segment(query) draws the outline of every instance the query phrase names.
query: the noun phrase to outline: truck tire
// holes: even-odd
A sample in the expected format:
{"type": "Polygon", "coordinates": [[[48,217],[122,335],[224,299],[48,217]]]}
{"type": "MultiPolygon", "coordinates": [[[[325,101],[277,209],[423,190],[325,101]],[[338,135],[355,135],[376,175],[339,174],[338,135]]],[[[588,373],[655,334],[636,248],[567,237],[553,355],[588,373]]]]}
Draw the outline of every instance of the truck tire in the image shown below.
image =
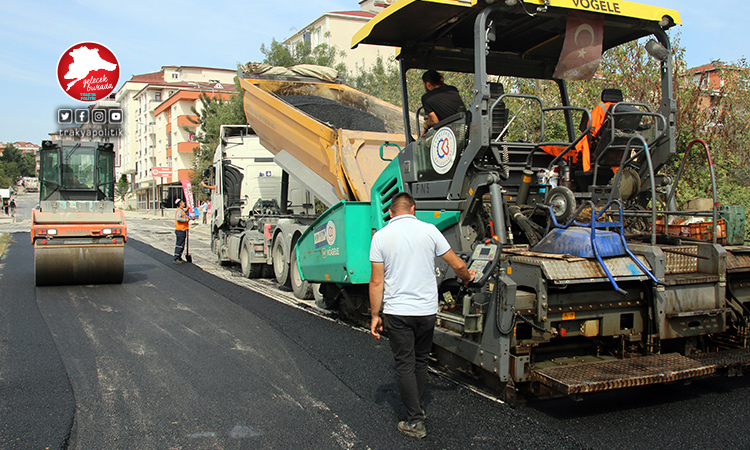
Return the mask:
{"type": "Polygon", "coordinates": [[[262,268],[262,264],[254,264],[250,262],[250,251],[247,243],[243,243],[243,247],[240,254],[240,260],[241,270],[243,277],[250,278],[258,278],[261,274],[262,268]]]}
{"type": "Polygon", "coordinates": [[[286,254],[287,252],[284,240],[280,235],[274,240],[272,255],[274,275],[279,286],[288,288],[291,287],[290,266],[286,261],[286,254]]]}
{"type": "Polygon", "coordinates": [[[307,280],[303,280],[297,264],[296,263],[296,245],[291,249],[290,262],[290,271],[291,287],[296,298],[304,300],[308,300],[313,298],[312,286],[307,280]]]}
{"type": "Polygon", "coordinates": [[[314,283],[312,287],[315,303],[318,308],[329,310],[338,309],[338,302],[337,289],[330,283],[314,283]]]}
{"type": "MultiPolygon", "coordinates": [[[[220,254],[220,244],[221,240],[219,236],[215,235],[212,239],[211,244],[211,251],[217,256],[217,260],[220,266],[227,266],[231,264],[231,260],[223,259],[220,254]]],[[[218,233],[223,233],[219,231],[218,233]]]]}

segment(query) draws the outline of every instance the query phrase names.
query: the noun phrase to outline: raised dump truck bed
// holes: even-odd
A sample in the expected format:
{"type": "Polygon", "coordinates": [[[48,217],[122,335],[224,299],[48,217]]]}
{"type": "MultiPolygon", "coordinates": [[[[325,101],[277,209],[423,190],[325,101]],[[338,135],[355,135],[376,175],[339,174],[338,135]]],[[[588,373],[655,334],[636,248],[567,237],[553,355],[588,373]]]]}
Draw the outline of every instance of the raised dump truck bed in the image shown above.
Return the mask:
{"type": "Polygon", "coordinates": [[[248,193],[242,190],[243,180],[257,175],[259,169],[268,182],[274,182],[271,171],[250,164],[240,167],[231,163],[232,156],[221,147],[232,144],[224,137],[214,160],[214,205],[221,209],[212,220],[212,248],[221,263],[239,262],[243,275],[248,277],[269,276],[271,271],[280,285],[290,287],[299,299],[309,299],[313,294],[311,284],[299,273],[296,254],[297,241],[316,217],[306,212],[315,204],[305,192],[304,214],[289,209],[290,177],[300,182],[309,192],[329,207],[341,202],[368,201],[374,182],[392,159],[396,158],[404,144],[405,136],[401,109],[395,106],[340,83],[301,76],[260,75],[243,71],[239,73],[247,122],[252,129],[246,136],[257,136],[262,145],[274,155],[274,162],[284,170],[279,181],[279,198],[265,198],[245,204],[245,213],[240,213],[248,193]]]}
{"type": "MultiPolygon", "coordinates": [[[[309,78],[261,76],[242,72],[239,77],[244,93],[244,108],[248,122],[260,138],[263,145],[275,155],[276,162],[292,176],[301,180],[321,200],[330,206],[340,200],[369,200],[372,185],[390,160],[399,153],[395,146],[380,147],[385,141],[403,147],[405,136],[401,109],[393,105],[340,83],[318,81],[309,78]],[[382,131],[367,131],[337,127],[325,114],[317,118],[303,110],[309,108],[292,106],[291,102],[299,100],[299,96],[331,100],[344,107],[355,108],[355,112],[374,116],[375,121],[382,121],[382,131]]],[[[332,113],[337,116],[342,115],[340,110],[332,113]]]]}

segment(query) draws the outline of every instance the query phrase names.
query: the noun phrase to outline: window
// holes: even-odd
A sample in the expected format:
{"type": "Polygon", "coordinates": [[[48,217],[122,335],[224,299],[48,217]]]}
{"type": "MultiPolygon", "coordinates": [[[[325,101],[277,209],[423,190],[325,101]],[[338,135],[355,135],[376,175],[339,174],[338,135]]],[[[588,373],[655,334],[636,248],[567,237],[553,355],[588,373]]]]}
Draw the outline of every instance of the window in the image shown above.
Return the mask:
{"type": "Polygon", "coordinates": [[[156,92],[155,95],[155,101],[161,101],[161,92],[156,92]]]}
{"type": "Polygon", "coordinates": [[[47,198],[57,189],[61,182],[60,178],[58,154],[57,150],[53,149],[48,150],[42,150],[40,153],[40,165],[41,191],[41,197],[45,199],[47,198]]]}
{"type": "Polygon", "coordinates": [[[171,76],[172,79],[179,79],[179,74],[177,73],[172,73],[171,76]]]}
{"type": "Polygon", "coordinates": [[[322,29],[318,28],[314,30],[312,38],[312,42],[313,46],[316,46],[322,44],[321,35],[321,30],[322,29]]]}

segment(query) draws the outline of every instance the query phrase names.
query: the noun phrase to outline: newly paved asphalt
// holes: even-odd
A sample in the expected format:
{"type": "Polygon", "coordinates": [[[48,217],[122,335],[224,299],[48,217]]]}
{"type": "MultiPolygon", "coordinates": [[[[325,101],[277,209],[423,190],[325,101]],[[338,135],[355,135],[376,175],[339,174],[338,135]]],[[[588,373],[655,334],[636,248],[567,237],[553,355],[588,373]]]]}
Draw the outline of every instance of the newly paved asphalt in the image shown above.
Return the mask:
{"type": "Polygon", "coordinates": [[[28,234],[13,234],[13,239],[0,263],[0,449],[32,449],[65,448],[73,423],[75,403],[72,389],[56,345],[35,301],[35,293],[31,246],[28,234]]]}
{"type": "Polygon", "coordinates": [[[0,434],[0,448],[155,449],[188,448],[313,448],[328,449],[454,448],[470,446],[480,448],[586,448],[565,433],[545,426],[502,404],[497,403],[434,375],[427,403],[429,437],[420,442],[400,435],[394,426],[405,415],[397,391],[388,342],[373,340],[367,333],[280,303],[209,274],[194,265],[174,266],[169,255],[131,239],[126,246],[126,273],[123,285],[73,286],[34,288],[31,273],[33,253],[27,234],[16,234],[3,261],[0,288],[3,294],[3,416],[7,418],[0,434]]]}

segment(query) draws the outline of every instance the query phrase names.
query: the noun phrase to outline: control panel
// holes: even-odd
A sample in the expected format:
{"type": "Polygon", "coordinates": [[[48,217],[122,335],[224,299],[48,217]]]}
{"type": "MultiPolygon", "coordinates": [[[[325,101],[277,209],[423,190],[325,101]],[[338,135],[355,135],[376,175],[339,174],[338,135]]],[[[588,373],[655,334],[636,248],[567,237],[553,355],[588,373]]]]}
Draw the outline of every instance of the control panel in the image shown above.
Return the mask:
{"type": "Polygon", "coordinates": [[[488,239],[486,242],[477,244],[470,259],[469,270],[475,270],[476,272],[474,279],[470,285],[475,286],[480,286],[485,284],[493,271],[498,260],[498,245],[488,239]]]}

